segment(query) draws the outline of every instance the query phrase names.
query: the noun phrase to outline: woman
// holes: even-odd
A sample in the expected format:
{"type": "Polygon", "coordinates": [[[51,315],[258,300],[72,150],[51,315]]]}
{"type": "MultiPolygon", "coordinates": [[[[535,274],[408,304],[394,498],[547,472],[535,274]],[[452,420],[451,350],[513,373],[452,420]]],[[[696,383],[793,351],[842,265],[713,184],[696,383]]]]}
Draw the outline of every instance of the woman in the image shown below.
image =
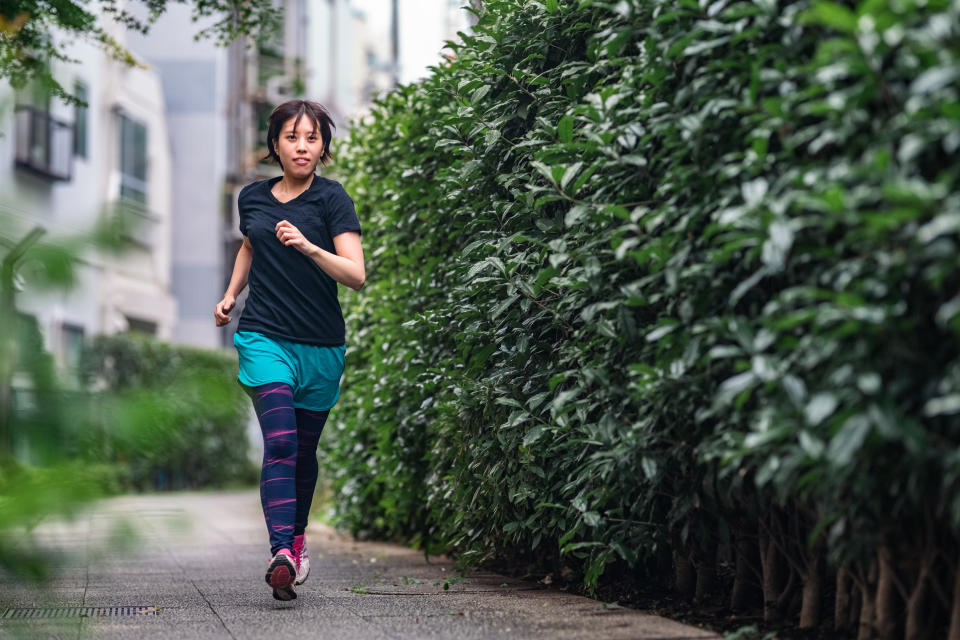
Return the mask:
{"type": "Polygon", "coordinates": [[[359,291],[366,281],[359,223],[352,201],[338,182],[314,174],[318,163],[329,164],[332,120],[323,107],[313,102],[293,100],[276,107],[269,118],[267,158],[279,162],[283,175],[244,186],[239,195],[240,230],[244,237],[227,291],[215,310],[216,326],[224,326],[233,319],[228,315],[249,278],[249,294],[233,341],[239,353],[239,381],[251,396],[265,440],[260,492],[272,553],[265,578],[277,600],[296,599],[294,585],[304,582],[310,570],[304,534],[318,472],[316,449],[323,426],[339,395],[339,382],[344,369],[345,343],[344,323],[337,296],[337,282],[359,291]]]}

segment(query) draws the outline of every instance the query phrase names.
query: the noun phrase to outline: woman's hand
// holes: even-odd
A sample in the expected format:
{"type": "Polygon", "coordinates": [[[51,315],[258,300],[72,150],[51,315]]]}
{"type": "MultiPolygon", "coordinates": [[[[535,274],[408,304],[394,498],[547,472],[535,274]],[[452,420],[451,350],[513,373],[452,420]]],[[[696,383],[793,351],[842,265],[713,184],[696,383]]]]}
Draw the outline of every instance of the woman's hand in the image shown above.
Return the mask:
{"type": "Polygon", "coordinates": [[[227,293],[222,300],[216,305],[215,312],[216,326],[221,327],[231,322],[232,317],[226,314],[233,309],[235,302],[235,297],[227,293]]]}
{"type": "Polygon", "coordinates": [[[286,246],[293,246],[302,253],[309,256],[316,251],[317,247],[307,240],[300,231],[299,229],[286,220],[282,220],[275,225],[277,238],[286,246]]]}

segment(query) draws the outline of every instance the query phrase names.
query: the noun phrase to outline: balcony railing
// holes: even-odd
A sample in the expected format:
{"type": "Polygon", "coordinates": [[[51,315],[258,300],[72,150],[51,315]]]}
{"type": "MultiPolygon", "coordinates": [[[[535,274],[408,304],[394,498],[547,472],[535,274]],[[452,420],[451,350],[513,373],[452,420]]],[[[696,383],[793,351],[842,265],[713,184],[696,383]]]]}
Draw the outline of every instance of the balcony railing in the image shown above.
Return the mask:
{"type": "Polygon", "coordinates": [[[72,175],[73,141],[73,126],[52,116],[47,112],[31,106],[21,105],[16,108],[16,151],[15,162],[18,167],[44,177],[56,180],[70,180],[72,175]]]}

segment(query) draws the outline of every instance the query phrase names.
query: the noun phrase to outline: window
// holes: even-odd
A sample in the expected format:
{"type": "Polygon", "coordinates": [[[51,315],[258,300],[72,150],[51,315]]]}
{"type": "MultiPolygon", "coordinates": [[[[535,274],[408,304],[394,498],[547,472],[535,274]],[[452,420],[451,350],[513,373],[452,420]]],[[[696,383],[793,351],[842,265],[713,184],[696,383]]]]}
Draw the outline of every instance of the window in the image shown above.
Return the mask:
{"type": "Polygon", "coordinates": [[[31,89],[19,94],[15,114],[16,146],[15,162],[17,167],[48,179],[70,180],[72,167],[73,128],[70,124],[52,116],[50,94],[35,85],[31,89]]]}
{"type": "Polygon", "coordinates": [[[147,201],[147,161],[146,157],[147,137],[147,130],[145,125],[130,118],[123,113],[119,113],[120,165],[120,197],[126,201],[146,205],[147,201]]]}
{"type": "MultiPolygon", "coordinates": [[[[87,157],[87,138],[88,124],[87,120],[88,106],[84,105],[76,105],[74,113],[74,154],[83,157],[87,157]]],[[[77,99],[85,103],[88,101],[88,88],[83,82],[77,81],[74,86],[74,93],[77,99]]]]}
{"type": "Polygon", "coordinates": [[[128,332],[151,336],[156,336],[157,332],[157,323],[152,321],[142,319],[130,316],[125,316],[128,324],[128,332]]]}
{"type": "Polygon", "coordinates": [[[65,323],[61,327],[61,362],[65,375],[70,382],[79,382],[80,364],[81,356],[84,343],[84,327],[65,323]]]}
{"type": "Polygon", "coordinates": [[[156,237],[158,218],[148,210],[148,179],[147,142],[148,134],[146,124],[132,118],[120,108],[116,108],[119,146],[119,209],[127,215],[129,222],[133,225],[125,235],[130,240],[144,247],[151,247],[156,237]]]}

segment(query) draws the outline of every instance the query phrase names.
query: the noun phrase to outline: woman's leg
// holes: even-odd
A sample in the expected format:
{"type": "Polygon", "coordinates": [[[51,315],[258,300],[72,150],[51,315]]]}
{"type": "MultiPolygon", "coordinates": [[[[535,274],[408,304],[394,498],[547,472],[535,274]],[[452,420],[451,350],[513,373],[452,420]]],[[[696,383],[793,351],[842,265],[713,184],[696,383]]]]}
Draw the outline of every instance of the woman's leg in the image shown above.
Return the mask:
{"type": "Polygon", "coordinates": [[[307,522],[318,475],[317,445],[330,411],[310,411],[303,409],[296,409],[297,439],[296,478],[296,510],[294,534],[298,536],[304,534],[307,522]]]}
{"type": "Polygon", "coordinates": [[[294,540],[294,526],[297,498],[295,480],[298,444],[297,420],[293,404],[293,390],[288,384],[274,383],[255,387],[251,391],[255,410],[259,419],[264,441],[264,452],[260,483],[260,494],[271,547],[271,555],[275,555],[282,548],[292,549],[294,540]]]}

